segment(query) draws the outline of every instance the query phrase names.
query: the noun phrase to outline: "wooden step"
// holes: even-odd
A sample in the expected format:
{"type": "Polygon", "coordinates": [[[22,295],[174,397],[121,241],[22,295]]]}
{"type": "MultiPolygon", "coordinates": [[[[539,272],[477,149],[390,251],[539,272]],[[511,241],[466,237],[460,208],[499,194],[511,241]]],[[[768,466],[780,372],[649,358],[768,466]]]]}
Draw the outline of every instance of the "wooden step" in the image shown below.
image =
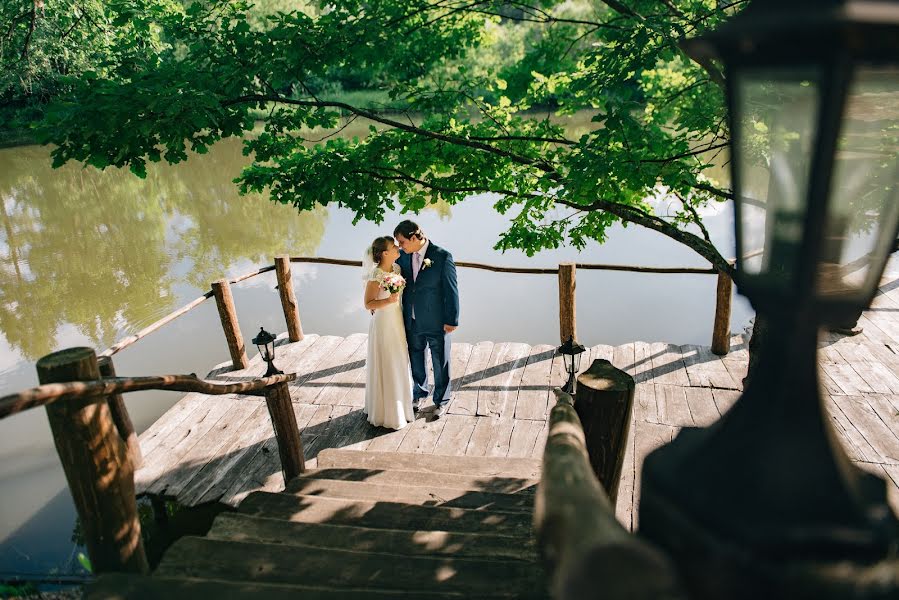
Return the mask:
{"type": "Polygon", "coordinates": [[[470,476],[512,478],[539,480],[541,471],[541,461],[537,459],[498,457],[453,456],[348,450],[342,449],[324,449],[317,455],[317,468],[336,467],[350,467],[372,469],[388,469],[412,471],[426,471],[436,473],[450,473],[470,476]]]}
{"type": "Polygon", "coordinates": [[[449,555],[464,557],[483,557],[513,560],[538,561],[535,541],[515,537],[496,535],[439,531],[380,529],[343,525],[291,522],[236,513],[223,513],[216,518],[207,536],[211,539],[256,542],[292,546],[367,551],[385,547],[393,554],[434,556],[449,555]]]}
{"type": "Polygon", "coordinates": [[[310,551],[286,548],[282,545],[227,541],[193,537],[183,537],[170,547],[156,570],[156,574],[167,577],[191,577],[235,581],[384,590],[427,592],[461,592],[477,597],[498,591],[524,598],[546,597],[546,586],[542,570],[529,562],[448,557],[403,556],[384,552],[361,552],[321,548],[310,551]]]}
{"type": "Polygon", "coordinates": [[[533,494],[521,495],[495,493],[435,486],[400,486],[365,482],[315,478],[311,476],[296,479],[289,484],[285,492],[298,494],[350,499],[395,502],[420,505],[454,507],[478,510],[490,510],[506,512],[531,513],[533,505],[533,494]]]}
{"type": "MultiPolygon", "coordinates": [[[[470,596],[462,592],[446,592],[422,590],[411,591],[385,590],[365,588],[339,588],[302,585],[277,584],[209,579],[134,575],[128,574],[106,574],[85,588],[84,600],[104,600],[117,599],[140,600],[191,600],[214,599],[257,600],[261,598],[269,600],[392,600],[402,595],[403,600],[469,600],[470,596]]],[[[514,598],[513,594],[493,593],[480,596],[488,600],[514,598]]]]}
{"type": "Polygon", "coordinates": [[[479,533],[531,537],[531,515],[524,513],[505,513],[454,508],[412,505],[400,503],[342,499],[281,493],[253,492],[246,497],[237,509],[240,513],[298,522],[364,526],[377,529],[433,530],[467,533],[479,533]]]}
{"type": "Polygon", "coordinates": [[[435,486],[486,492],[534,494],[539,480],[508,477],[487,477],[467,474],[437,473],[426,471],[406,471],[393,469],[371,468],[329,467],[310,470],[300,476],[318,479],[334,479],[365,482],[395,486],[435,486]]]}

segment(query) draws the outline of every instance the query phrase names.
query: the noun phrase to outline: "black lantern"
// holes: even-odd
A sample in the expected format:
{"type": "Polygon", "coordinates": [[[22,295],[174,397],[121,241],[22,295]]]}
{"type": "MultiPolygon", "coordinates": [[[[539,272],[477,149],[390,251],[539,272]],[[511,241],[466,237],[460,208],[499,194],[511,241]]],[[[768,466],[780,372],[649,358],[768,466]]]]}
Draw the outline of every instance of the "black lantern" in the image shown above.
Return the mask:
{"type": "Polygon", "coordinates": [[[719,59],[725,68],[731,137],[732,184],[735,196],[738,288],[768,323],[768,337],[758,349],[758,366],[742,397],[722,419],[708,428],[685,428],[673,442],[648,455],[644,465],[640,515],[641,533],[671,551],[695,598],[898,597],[899,523],[886,502],[884,482],[851,464],[822,405],[816,358],[817,334],[822,325],[842,325],[865,308],[873,297],[898,232],[899,210],[899,3],[894,1],[756,0],[717,32],[682,44],[689,55],[700,60],[719,59]]]}
{"type": "Polygon", "coordinates": [[[566,370],[569,375],[568,381],[562,390],[573,395],[576,393],[576,375],[580,368],[580,355],[585,352],[585,348],[573,340],[573,335],[556,350],[563,356],[566,370]]]}
{"type": "Polygon", "coordinates": [[[267,370],[265,374],[266,377],[278,374],[284,374],[274,366],[275,348],[274,343],[277,338],[260,326],[260,331],[255,338],[251,342],[258,347],[259,352],[263,359],[267,364],[267,370]]]}

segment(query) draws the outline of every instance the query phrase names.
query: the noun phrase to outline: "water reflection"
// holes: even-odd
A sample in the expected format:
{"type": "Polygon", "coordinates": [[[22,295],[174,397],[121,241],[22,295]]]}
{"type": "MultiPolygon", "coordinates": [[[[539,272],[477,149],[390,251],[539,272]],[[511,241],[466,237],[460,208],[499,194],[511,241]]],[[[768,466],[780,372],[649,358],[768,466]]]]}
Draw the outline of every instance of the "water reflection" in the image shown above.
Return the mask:
{"type": "Polygon", "coordinates": [[[236,141],[220,143],[202,162],[189,161],[177,166],[155,165],[144,180],[116,171],[101,172],[72,165],[53,170],[45,148],[27,147],[0,151],[0,205],[3,223],[2,268],[0,272],[0,327],[10,344],[31,361],[57,348],[57,331],[68,322],[97,346],[107,346],[124,335],[135,331],[170,311],[192,292],[208,289],[209,282],[227,274],[234,264],[268,262],[276,253],[313,254],[321,241],[327,220],[327,210],[323,208],[300,214],[273,205],[268,199],[257,195],[239,196],[232,180],[246,161],[236,141]]]}

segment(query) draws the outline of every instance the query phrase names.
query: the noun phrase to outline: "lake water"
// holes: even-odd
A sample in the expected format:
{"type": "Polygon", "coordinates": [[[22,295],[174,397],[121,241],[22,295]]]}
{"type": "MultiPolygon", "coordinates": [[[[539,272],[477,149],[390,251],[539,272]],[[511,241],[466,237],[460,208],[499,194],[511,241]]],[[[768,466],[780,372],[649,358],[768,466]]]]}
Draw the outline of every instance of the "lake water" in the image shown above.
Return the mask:
{"type": "MultiPolygon", "coordinates": [[[[353,226],[351,213],[333,206],[302,214],[258,196],[239,197],[231,181],[246,161],[238,141],[226,141],[178,166],[154,165],[145,181],[121,171],[100,172],[71,165],[53,171],[46,148],[28,147],[0,150],[0,396],[37,385],[34,363],[41,356],[61,348],[84,345],[102,350],[208,290],[210,281],[271,263],[274,254],[311,255],[360,260],[365,247],[376,235],[389,235],[402,216],[391,212],[381,225],[365,222],[353,226]]],[[[79,572],[72,535],[75,514],[43,410],[34,410],[0,421],[0,579],[14,573],[79,572]]],[[[715,277],[580,271],[577,281],[578,334],[583,344],[617,344],[638,340],[710,345],[715,301],[715,277]]],[[[457,206],[435,205],[414,218],[434,242],[451,250],[456,259],[509,266],[552,267],[563,261],[659,266],[709,266],[688,249],[640,227],[614,227],[605,245],[592,244],[582,252],[567,248],[528,257],[522,252],[500,253],[492,249],[509,220],[492,210],[492,197],[476,196],[457,206]]],[[[555,276],[509,275],[460,268],[461,318],[455,341],[472,342],[484,340],[558,344],[558,296],[555,276]]],[[[119,375],[205,372],[229,357],[213,300],[115,356],[119,375]]],[[[305,332],[340,335],[367,331],[368,313],[361,308],[362,281],[357,268],[293,264],[293,275],[305,332]]],[[[243,337],[248,341],[261,326],[276,333],[285,329],[272,272],[233,287],[243,337]]],[[[180,397],[172,392],[141,392],[125,397],[135,426],[142,431],[180,397]]],[[[714,242],[728,257],[733,255],[731,206],[722,203],[703,215],[714,242]]],[[[734,304],[731,330],[741,332],[753,312],[739,296],[734,304]]]]}

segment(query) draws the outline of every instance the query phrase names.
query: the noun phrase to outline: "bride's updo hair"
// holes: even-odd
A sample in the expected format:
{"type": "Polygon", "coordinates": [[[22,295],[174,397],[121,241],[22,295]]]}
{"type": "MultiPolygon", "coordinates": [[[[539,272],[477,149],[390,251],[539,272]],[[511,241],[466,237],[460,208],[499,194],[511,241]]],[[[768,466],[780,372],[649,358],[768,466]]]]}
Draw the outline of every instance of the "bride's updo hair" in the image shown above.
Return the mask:
{"type": "Polygon", "coordinates": [[[375,264],[380,264],[383,255],[394,241],[394,238],[390,236],[386,236],[382,237],[379,237],[374,240],[371,247],[372,251],[372,257],[375,264]]]}

